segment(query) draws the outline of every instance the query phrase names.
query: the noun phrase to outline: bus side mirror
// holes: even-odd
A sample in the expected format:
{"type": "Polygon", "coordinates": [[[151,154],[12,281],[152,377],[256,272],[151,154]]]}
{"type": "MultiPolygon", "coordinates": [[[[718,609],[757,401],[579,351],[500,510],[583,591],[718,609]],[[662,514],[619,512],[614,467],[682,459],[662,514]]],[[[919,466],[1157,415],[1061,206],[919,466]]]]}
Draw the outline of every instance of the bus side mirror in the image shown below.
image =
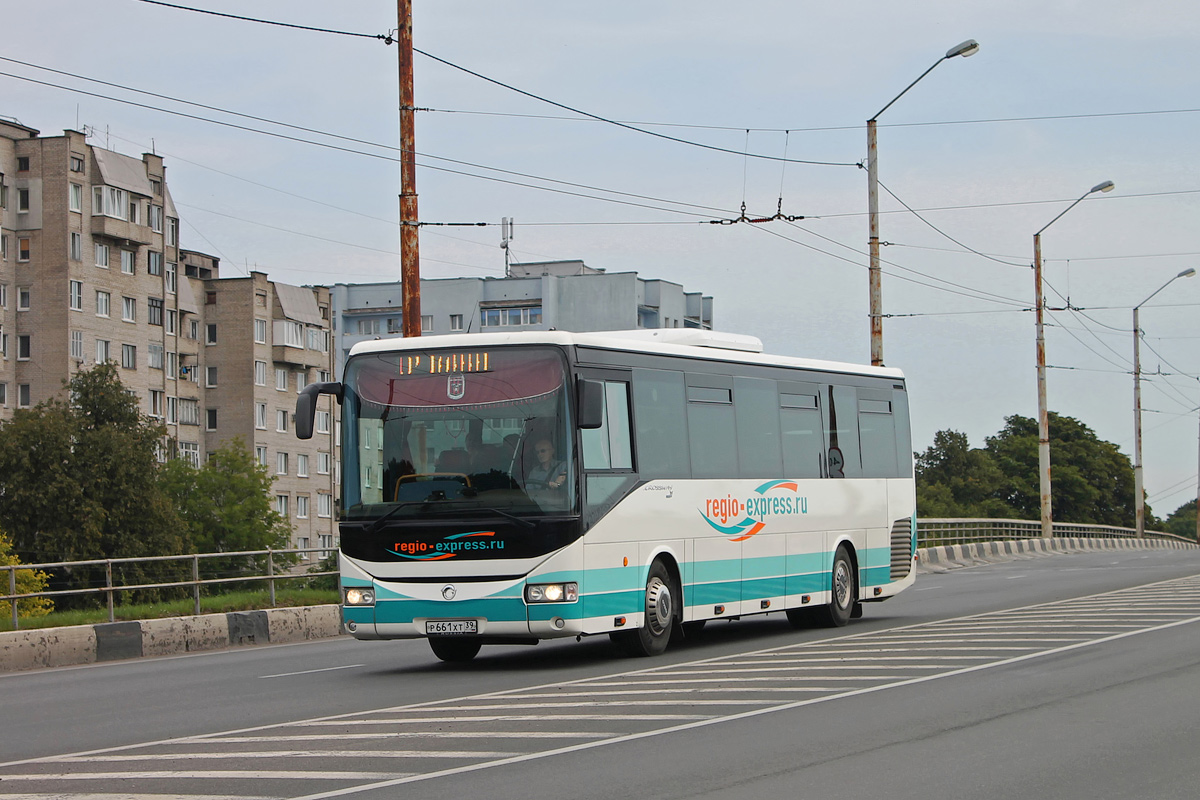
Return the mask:
{"type": "Polygon", "coordinates": [[[340,404],[343,393],[343,385],[338,382],[311,383],[302,390],[297,400],[295,420],[296,435],[300,439],[311,439],[313,432],[316,409],[316,403],[318,395],[327,394],[334,395],[340,404]]]}
{"type": "Polygon", "coordinates": [[[578,428],[583,429],[597,429],[602,427],[604,423],[604,395],[602,382],[580,378],[577,382],[577,394],[578,428]]]}

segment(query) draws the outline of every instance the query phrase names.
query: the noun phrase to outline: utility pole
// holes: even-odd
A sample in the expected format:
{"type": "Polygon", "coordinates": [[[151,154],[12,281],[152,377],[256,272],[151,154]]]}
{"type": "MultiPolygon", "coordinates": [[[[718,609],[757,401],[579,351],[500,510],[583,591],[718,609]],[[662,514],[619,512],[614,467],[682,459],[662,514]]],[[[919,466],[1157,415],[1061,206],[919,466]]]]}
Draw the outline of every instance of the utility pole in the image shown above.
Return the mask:
{"type": "Polygon", "coordinates": [[[508,217],[503,217],[501,226],[502,238],[501,248],[503,249],[505,260],[505,278],[511,277],[510,243],[513,238],[513,219],[508,217]]]}
{"type": "Polygon", "coordinates": [[[406,337],[417,337],[421,335],[420,283],[419,268],[419,221],[415,174],[415,152],[413,64],[412,17],[411,0],[397,0],[398,30],[397,34],[399,73],[401,152],[401,189],[400,202],[401,240],[402,335],[406,337]]]}

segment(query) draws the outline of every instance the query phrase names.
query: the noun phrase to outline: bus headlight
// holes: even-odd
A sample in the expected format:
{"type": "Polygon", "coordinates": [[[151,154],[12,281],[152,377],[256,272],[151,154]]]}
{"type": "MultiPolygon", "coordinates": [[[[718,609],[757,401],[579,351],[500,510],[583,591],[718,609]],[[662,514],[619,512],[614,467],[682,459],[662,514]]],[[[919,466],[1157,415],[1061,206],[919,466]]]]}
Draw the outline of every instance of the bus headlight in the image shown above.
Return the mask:
{"type": "Polygon", "coordinates": [[[375,601],[374,591],[366,588],[353,587],[345,589],[345,605],[352,606],[369,606],[374,605],[375,601]]]}
{"type": "Polygon", "coordinates": [[[543,603],[574,602],[578,601],[578,584],[574,582],[568,583],[528,584],[525,590],[525,598],[527,603],[543,603]]]}

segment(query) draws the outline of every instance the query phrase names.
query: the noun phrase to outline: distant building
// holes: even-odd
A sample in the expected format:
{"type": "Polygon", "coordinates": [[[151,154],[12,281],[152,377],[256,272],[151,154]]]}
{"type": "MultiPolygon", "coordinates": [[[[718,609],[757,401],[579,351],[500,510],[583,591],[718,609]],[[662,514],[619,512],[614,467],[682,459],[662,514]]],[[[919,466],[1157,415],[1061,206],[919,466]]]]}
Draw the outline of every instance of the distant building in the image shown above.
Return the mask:
{"type": "Polygon", "coordinates": [[[332,416],[327,406],[322,420],[328,433],[305,443],[296,439],[290,422],[299,385],[329,377],[332,367],[329,334],[329,290],[278,285],[259,272],[244,278],[220,278],[218,259],[179,248],[179,220],[165,178],[163,158],[148,153],[137,159],[89,145],[84,133],[73,131],[49,138],[15,121],[0,120],[0,420],[59,394],[76,371],[106,360],[117,364],[121,379],[146,415],[163,422],[180,455],[196,464],[223,443],[238,436],[278,478],[272,490],[276,507],[290,517],[297,546],[334,547],[332,416]]]}
{"type": "MultiPolygon", "coordinates": [[[[686,292],[681,285],[667,281],[640,278],[636,272],[609,273],[586,266],[581,260],[518,263],[510,266],[510,277],[427,279],[421,281],[422,332],[426,334],[491,331],[499,329],[593,331],[675,327],[712,329],[712,298],[697,292],[686,292]]],[[[334,317],[334,348],[337,360],[335,368],[339,377],[351,346],[360,341],[402,334],[402,296],[399,282],[359,284],[335,284],[330,291],[334,317]]]]}

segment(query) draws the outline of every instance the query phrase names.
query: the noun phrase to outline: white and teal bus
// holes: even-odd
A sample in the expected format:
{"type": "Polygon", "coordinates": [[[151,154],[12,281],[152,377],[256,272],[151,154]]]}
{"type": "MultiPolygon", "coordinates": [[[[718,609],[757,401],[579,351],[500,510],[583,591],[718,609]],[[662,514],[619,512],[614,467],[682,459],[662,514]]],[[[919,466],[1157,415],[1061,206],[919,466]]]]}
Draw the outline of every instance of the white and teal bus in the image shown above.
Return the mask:
{"type": "Polygon", "coordinates": [[[441,660],[469,661],[484,644],[531,644],[543,639],[608,634],[630,654],[659,655],[673,635],[693,633],[708,621],[783,611],[794,625],[845,625],[866,603],[887,600],[914,581],[915,499],[906,385],[900,370],[764,355],[756,338],[691,329],[660,329],[601,333],[535,332],[451,335],[361,342],[351,349],[342,383],[312,384],[303,391],[297,407],[297,435],[310,437],[318,394],[335,394],[341,403],[340,573],[344,625],[359,640],[427,638],[441,660]]]}

